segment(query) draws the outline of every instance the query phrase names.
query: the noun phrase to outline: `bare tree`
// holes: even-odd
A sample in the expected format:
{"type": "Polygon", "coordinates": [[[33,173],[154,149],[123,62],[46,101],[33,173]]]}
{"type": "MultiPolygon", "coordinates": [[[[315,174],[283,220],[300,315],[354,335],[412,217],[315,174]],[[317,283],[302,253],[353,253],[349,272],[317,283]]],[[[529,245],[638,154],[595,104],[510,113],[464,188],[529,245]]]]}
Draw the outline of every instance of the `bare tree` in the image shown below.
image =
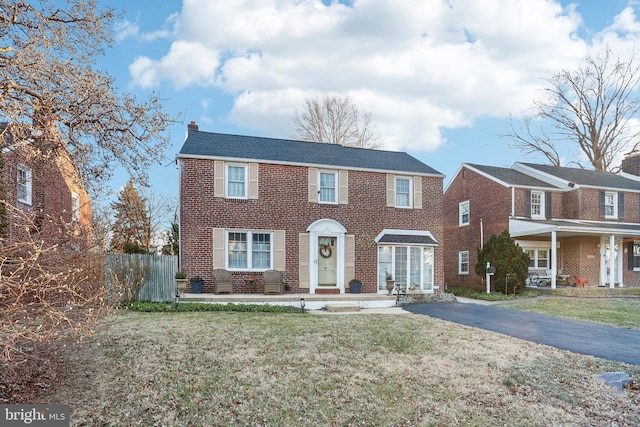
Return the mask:
{"type": "Polygon", "coordinates": [[[148,230],[149,234],[148,239],[152,246],[155,246],[168,244],[171,231],[168,230],[172,227],[171,222],[176,204],[175,199],[158,193],[149,187],[142,190],[143,197],[146,201],[146,205],[149,218],[149,225],[148,230]]]}
{"type": "Polygon", "coordinates": [[[305,104],[301,112],[296,112],[293,118],[296,126],[294,137],[305,141],[320,142],[360,148],[378,148],[383,145],[383,141],[371,122],[371,112],[361,113],[349,96],[326,96],[321,99],[315,98],[305,100],[305,104]]]}
{"type": "Polygon", "coordinates": [[[636,91],[640,82],[640,66],[634,53],[625,60],[612,58],[612,52],[606,47],[598,57],[586,57],[585,64],[575,70],[564,70],[548,79],[548,86],[545,90],[546,99],[534,103],[531,114],[524,116],[524,128],[516,129],[511,121],[511,132],[505,135],[514,140],[514,146],[520,149],[526,154],[538,153],[544,155],[553,165],[560,165],[562,149],[568,145],[576,149],[576,153],[582,152],[588,160],[588,164],[577,160],[573,162],[582,167],[590,166],[601,171],[614,171],[618,166],[613,163],[620,155],[637,150],[640,143],[640,128],[635,117],[640,109],[640,100],[636,91]]]}
{"type": "Polygon", "coordinates": [[[141,103],[132,95],[119,93],[113,77],[96,67],[96,60],[113,41],[112,27],[116,16],[114,9],[101,9],[95,0],[42,0],[35,2],[20,0],[5,0],[0,2],[0,118],[12,123],[11,131],[16,142],[44,133],[60,134],[57,140],[69,150],[88,188],[95,190],[112,176],[114,162],[124,166],[130,174],[144,180],[149,166],[161,160],[169,143],[165,130],[175,120],[163,113],[160,100],[154,94],[141,103]]]}

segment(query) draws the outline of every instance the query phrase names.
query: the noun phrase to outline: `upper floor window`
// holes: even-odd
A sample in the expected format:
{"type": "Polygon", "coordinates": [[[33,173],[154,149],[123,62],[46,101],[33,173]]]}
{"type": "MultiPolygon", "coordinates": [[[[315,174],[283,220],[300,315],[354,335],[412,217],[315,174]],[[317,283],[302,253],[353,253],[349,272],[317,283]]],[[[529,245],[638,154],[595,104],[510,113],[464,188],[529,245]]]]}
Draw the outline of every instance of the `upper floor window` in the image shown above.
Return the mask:
{"type": "Polygon", "coordinates": [[[319,177],[319,203],[337,203],[336,195],[337,195],[337,172],[320,172],[319,177]]]}
{"type": "Polygon", "coordinates": [[[228,268],[235,270],[256,269],[263,270],[272,269],[271,245],[272,239],[271,233],[252,232],[227,232],[228,252],[228,268]]]}
{"type": "Polygon", "coordinates": [[[234,165],[228,164],[227,166],[226,183],[226,197],[233,198],[247,198],[247,165],[234,165]]]}
{"type": "Polygon", "coordinates": [[[531,191],[531,218],[544,218],[544,199],[545,195],[544,192],[538,191],[531,191]]]}
{"type": "Polygon", "coordinates": [[[411,207],[411,178],[404,178],[396,177],[395,183],[396,207],[411,207]]]}
{"type": "Polygon", "coordinates": [[[79,222],[80,218],[80,198],[79,194],[75,193],[71,193],[71,205],[72,221],[79,222]]]}
{"type": "Polygon", "coordinates": [[[459,225],[461,226],[468,225],[470,222],[470,208],[469,201],[464,201],[459,204],[459,225]]]}
{"type": "Polygon", "coordinates": [[[32,173],[31,169],[23,165],[18,165],[17,174],[17,197],[18,201],[27,204],[32,205],[32,173]]]}
{"type": "Polygon", "coordinates": [[[617,193],[615,192],[605,192],[604,201],[604,206],[605,218],[618,218],[617,206],[618,208],[617,193]]]}

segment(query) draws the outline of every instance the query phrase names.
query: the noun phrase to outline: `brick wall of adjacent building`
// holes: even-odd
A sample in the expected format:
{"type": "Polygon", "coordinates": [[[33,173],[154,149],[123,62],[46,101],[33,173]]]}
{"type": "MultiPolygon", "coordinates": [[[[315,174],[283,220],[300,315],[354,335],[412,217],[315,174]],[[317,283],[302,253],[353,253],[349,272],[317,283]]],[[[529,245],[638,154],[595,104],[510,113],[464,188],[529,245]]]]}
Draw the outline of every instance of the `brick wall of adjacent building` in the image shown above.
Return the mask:
{"type": "Polygon", "coordinates": [[[508,221],[511,211],[511,194],[510,189],[467,168],[463,167],[450,183],[444,196],[444,224],[446,240],[445,245],[445,281],[448,286],[466,286],[482,288],[483,278],[476,275],[474,271],[477,260],[477,251],[482,245],[481,236],[487,241],[492,234],[499,234],[508,228],[508,221]],[[470,224],[465,226],[459,226],[459,203],[468,200],[470,205],[470,224]],[[460,275],[458,269],[459,251],[469,251],[469,275],[460,275]]]}
{"type": "Polygon", "coordinates": [[[2,172],[2,176],[6,198],[10,206],[7,211],[8,229],[7,237],[9,242],[24,241],[30,238],[41,239],[49,243],[76,250],[86,250],[90,247],[91,231],[91,206],[89,198],[67,152],[59,147],[44,157],[41,150],[35,155],[32,145],[14,146],[3,153],[4,166],[2,172]],[[17,178],[19,165],[27,166],[32,171],[32,204],[30,205],[17,201],[17,178]],[[80,221],[72,222],[71,200],[73,191],[80,196],[80,221]]]}
{"type": "MultiPolygon", "coordinates": [[[[190,276],[198,275],[204,279],[204,292],[212,292],[213,228],[233,228],[267,230],[286,230],[286,269],[287,283],[298,291],[299,263],[298,235],[306,231],[313,222],[326,218],[333,219],[343,225],[348,233],[355,235],[355,277],[363,282],[362,292],[377,292],[377,247],[374,239],[385,228],[430,231],[441,245],[435,249],[435,285],[440,285],[440,293],[444,287],[443,259],[442,190],[442,177],[422,177],[423,209],[401,209],[386,207],[386,174],[361,171],[348,171],[348,205],[329,205],[308,202],[308,168],[302,166],[259,164],[259,198],[255,200],[237,200],[214,197],[214,161],[207,159],[181,159],[181,179],[180,183],[181,199],[180,211],[181,223],[181,268],[190,276]]],[[[239,292],[246,291],[243,278],[251,273],[236,273],[234,277],[234,291],[239,292]]],[[[259,288],[262,279],[257,273],[259,288]]]]}

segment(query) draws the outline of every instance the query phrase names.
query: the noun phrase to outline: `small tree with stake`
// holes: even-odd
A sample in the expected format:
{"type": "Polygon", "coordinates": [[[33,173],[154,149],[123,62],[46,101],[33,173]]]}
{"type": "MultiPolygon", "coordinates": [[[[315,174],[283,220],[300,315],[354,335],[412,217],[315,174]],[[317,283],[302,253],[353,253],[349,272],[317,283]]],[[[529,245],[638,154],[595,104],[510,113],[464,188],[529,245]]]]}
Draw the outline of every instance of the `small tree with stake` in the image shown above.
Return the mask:
{"type": "Polygon", "coordinates": [[[506,229],[499,235],[493,234],[485,244],[483,248],[477,250],[478,261],[475,267],[475,273],[484,278],[487,262],[490,262],[491,266],[495,267],[495,273],[493,277],[492,282],[497,290],[503,290],[507,294],[507,275],[509,275],[509,285],[513,284],[516,291],[524,290],[530,258],[512,238],[506,229]]]}

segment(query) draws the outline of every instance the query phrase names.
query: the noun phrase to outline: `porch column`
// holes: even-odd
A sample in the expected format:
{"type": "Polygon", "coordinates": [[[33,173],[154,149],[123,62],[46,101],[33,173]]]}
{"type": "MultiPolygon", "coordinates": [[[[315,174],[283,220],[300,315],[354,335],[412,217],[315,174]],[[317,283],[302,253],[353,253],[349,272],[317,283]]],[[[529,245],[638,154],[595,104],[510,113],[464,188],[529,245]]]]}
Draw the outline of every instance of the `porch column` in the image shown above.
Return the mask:
{"type": "Polygon", "coordinates": [[[551,235],[551,288],[556,290],[557,274],[557,232],[552,230],[551,235]]]}
{"type": "Polygon", "coordinates": [[[609,259],[608,263],[609,275],[609,287],[613,289],[615,285],[615,236],[610,234],[609,251],[609,259]]]}

